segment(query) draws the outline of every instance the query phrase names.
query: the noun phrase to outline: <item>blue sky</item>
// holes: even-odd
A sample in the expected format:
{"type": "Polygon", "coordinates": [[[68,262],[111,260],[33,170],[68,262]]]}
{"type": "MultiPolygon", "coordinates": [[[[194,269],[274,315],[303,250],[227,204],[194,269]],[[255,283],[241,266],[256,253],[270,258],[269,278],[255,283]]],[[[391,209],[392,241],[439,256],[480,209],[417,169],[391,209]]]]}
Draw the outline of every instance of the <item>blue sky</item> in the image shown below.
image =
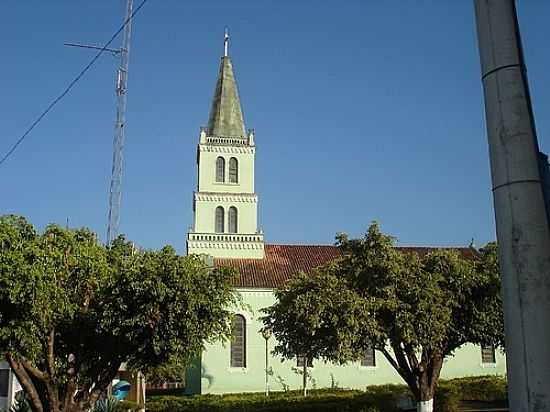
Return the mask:
{"type": "MultiPolygon", "coordinates": [[[[231,50],[247,127],[257,130],[256,189],[260,197],[260,224],[269,243],[331,244],[338,230],[361,236],[373,219],[379,221],[383,230],[396,236],[402,245],[467,245],[473,237],[478,246],[495,238],[482,90],[472,1],[289,1],[199,1],[149,0],[135,20],[130,65],[121,230],[142,247],[157,248],[169,242],[184,253],[186,233],[192,221],[192,194],[196,184],[196,150],[199,128],[207,123],[222,48],[224,26],[230,26],[231,50]]],[[[107,53],[31,134],[8,161],[0,167],[0,213],[23,214],[40,229],[51,222],[89,227],[105,239],[115,111],[114,83],[116,60],[107,53]]],[[[103,43],[121,25],[126,1],[27,1],[5,0],[0,15],[0,155],[4,154],[35,118],[92,57],[92,52],[64,47],[63,42],[103,43]]],[[[550,1],[532,0],[517,3],[541,148],[550,151],[550,78],[549,73],[550,1]]]]}

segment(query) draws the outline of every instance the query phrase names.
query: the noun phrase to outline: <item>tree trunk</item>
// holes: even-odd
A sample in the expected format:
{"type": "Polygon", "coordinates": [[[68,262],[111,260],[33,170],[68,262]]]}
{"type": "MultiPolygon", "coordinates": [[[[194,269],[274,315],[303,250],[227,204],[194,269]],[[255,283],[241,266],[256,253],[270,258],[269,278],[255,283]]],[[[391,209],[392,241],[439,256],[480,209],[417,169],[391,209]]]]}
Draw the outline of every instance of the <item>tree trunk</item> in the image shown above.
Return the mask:
{"type": "Polygon", "coordinates": [[[423,351],[420,374],[418,381],[419,396],[417,399],[417,412],[433,412],[433,401],[436,388],[443,362],[443,357],[437,353],[423,351]]]}
{"type": "Polygon", "coordinates": [[[431,399],[417,402],[417,412],[432,412],[433,410],[433,396],[431,399]]]}
{"type": "Polygon", "coordinates": [[[25,392],[27,394],[32,412],[44,412],[44,408],[38,392],[32,379],[24,368],[20,361],[16,357],[11,355],[9,352],[4,355],[8,362],[18,381],[25,392]]]}
{"type": "Polygon", "coordinates": [[[307,360],[304,356],[303,374],[303,396],[306,397],[307,395],[307,360]]]}
{"type": "Polygon", "coordinates": [[[433,412],[433,401],[435,390],[435,381],[432,381],[428,375],[427,371],[424,371],[420,376],[418,380],[419,385],[418,389],[418,397],[416,398],[417,406],[417,412],[433,412]]]}

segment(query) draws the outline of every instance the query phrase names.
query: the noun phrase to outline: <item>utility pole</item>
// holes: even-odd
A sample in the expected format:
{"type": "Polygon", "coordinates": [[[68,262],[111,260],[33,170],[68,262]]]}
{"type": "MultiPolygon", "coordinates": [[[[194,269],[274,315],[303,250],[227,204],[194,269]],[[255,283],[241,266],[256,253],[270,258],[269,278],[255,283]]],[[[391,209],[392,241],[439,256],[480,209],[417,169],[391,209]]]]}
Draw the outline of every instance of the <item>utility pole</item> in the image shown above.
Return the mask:
{"type": "Polygon", "coordinates": [[[123,39],[121,49],[114,49],[78,43],[65,43],[66,46],[102,50],[110,52],[114,55],[119,56],[120,60],[119,67],[117,71],[116,85],[115,89],[117,98],[116,117],[114,132],[113,147],[112,169],[109,196],[109,204],[107,238],[107,245],[110,245],[113,240],[118,236],[119,232],[120,213],[122,190],[123,158],[123,152],[125,132],[126,97],[131,33],[133,6],[133,0],[127,0],[126,15],[124,22],[123,39]]]}
{"type": "Polygon", "coordinates": [[[539,412],[550,411],[550,227],[546,211],[538,161],[539,151],[514,0],[474,0],[485,102],[497,234],[502,284],[510,407],[511,411],[539,412]]]}

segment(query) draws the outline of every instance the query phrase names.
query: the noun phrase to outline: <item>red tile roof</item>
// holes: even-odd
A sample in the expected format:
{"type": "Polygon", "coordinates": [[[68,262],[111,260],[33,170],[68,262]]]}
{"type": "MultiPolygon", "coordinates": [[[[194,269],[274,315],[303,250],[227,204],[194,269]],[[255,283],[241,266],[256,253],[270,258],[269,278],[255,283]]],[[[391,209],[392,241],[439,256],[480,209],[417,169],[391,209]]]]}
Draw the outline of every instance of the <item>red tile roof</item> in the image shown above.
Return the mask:
{"type": "MultiPolygon", "coordinates": [[[[239,273],[239,277],[234,281],[234,286],[239,288],[277,288],[282,286],[295,274],[301,271],[309,274],[314,269],[342,255],[340,251],[336,246],[322,245],[265,245],[265,257],[261,259],[229,258],[214,258],[214,265],[234,268],[239,273]]],[[[413,252],[423,255],[437,248],[427,247],[398,247],[398,249],[407,252],[413,252]]],[[[476,252],[469,248],[452,248],[457,250],[466,258],[472,258],[476,252]]]]}

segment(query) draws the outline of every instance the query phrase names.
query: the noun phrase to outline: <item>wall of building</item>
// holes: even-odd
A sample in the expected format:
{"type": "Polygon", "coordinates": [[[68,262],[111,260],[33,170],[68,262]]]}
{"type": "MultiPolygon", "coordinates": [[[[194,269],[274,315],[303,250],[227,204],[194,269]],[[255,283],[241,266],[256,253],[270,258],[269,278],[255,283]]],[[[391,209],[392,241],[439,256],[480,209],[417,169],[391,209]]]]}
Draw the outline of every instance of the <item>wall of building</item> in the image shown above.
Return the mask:
{"type": "Polygon", "coordinates": [[[10,408],[14,402],[16,393],[21,390],[21,388],[17,379],[11,370],[8,363],[5,361],[0,361],[0,410],[2,410],[10,408]]]}
{"type": "Polygon", "coordinates": [[[229,233],[229,219],[228,212],[231,205],[237,209],[237,233],[242,234],[253,234],[257,232],[257,197],[253,195],[240,194],[198,193],[194,194],[195,210],[194,233],[216,233],[215,228],[215,211],[218,206],[224,207],[224,219],[225,233],[229,233]]]}
{"type": "MultiPolygon", "coordinates": [[[[262,314],[259,309],[272,305],[276,301],[271,290],[240,290],[246,307],[234,311],[244,316],[247,321],[246,326],[246,368],[230,368],[230,347],[229,342],[208,345],[202,356],[189,371],[187,377],[187,390],[191,393],[219,393],[252,392],[265,390],[265,341],[259,332],[263,324],[258,319],[262,314]]],[[[316,360],[310,370],[317,388],[336,386],[343,388],[352,388],[363,389],[368,385],[388,383],[404,383],[380,352],[376,352],[376,367],[362,367],[358,361],[344,366],[335,365],[316,360]]],[[[505,375],[506,371],[505,358],[503,354],[497,351],[495,364],[481,364],[481,347],[472,345],[466,345],[455,352],[455,356],[446,360],[442,370],[442,377],[447,378],[463,376],[492,374],[505,375]]],[[[282,381],[293,390],[301,387],[301,376],[293,370],[296,366],[296,360],[281,362],[280,359],[269,354],[269,364],[273,370],[273,376],[269,377],[271,390],[283,390],[282,381]]],[[[269,352],[274,347],[274,338],[269,341],[269,352]]]]}
{"type": "Polygon", "coordinates": [[[198,192],[217,192],[240,193],[254,193],[254,164],[255,148],[248,146],[220,146],[205,144],[199,144],[199,154],[198,177],[199,175],[198,188],[198,192]],[[231,157],[235,157],[238,162],[238,183],[229,183],[229,161],[231,157]],[[225,159],[225,182],[216,182],[216,159],[221,156],[225,159]]]}

